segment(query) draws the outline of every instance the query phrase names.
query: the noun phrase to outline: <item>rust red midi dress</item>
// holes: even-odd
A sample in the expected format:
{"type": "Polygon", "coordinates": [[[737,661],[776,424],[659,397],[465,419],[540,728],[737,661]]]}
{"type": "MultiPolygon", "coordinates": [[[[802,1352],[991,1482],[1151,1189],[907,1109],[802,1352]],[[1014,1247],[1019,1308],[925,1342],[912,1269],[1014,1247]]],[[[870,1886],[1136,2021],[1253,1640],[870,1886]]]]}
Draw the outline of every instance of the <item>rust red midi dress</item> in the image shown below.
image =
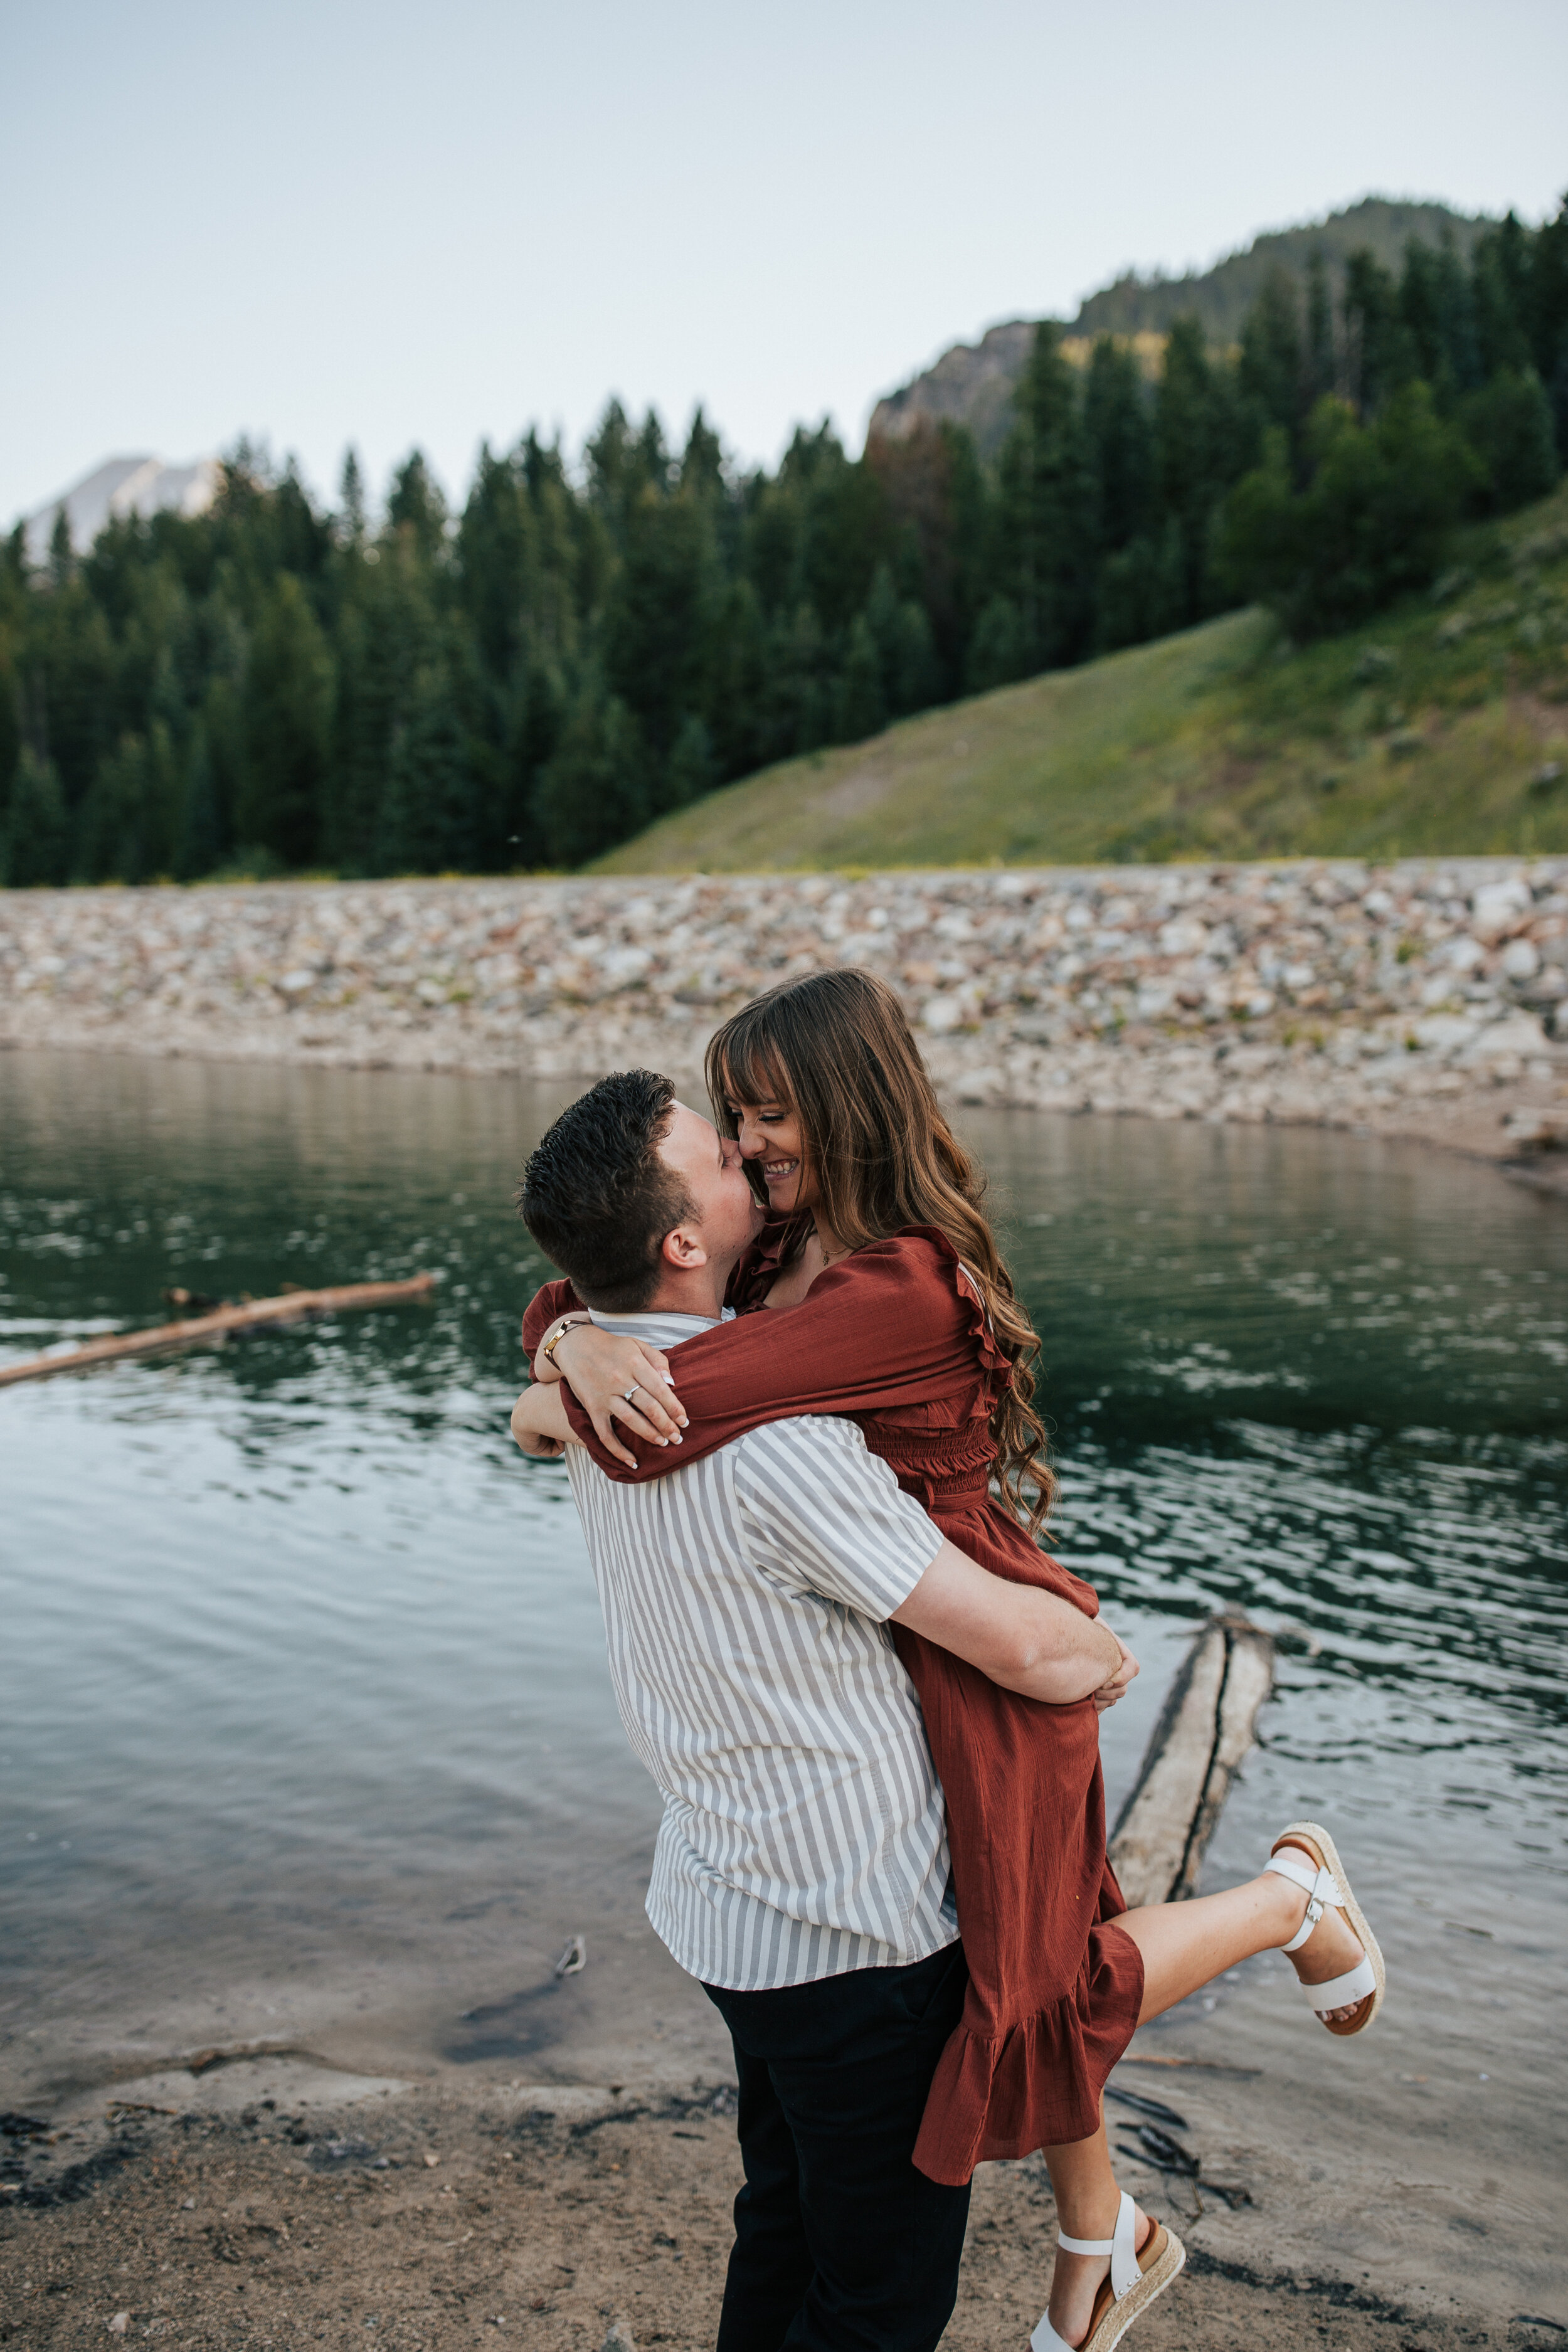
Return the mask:
{"type": "MultiPolygon", "coordinates": [[[[976,2163],[1087,2137],[1099,2127],[1103,2083],[1133,2033],[1142,1994],[1142,1959],[1116,1922],[1125,1906],[1108,1862],[1097,1715],[1091,1701],[1052,1706],[1005,1691],[964,1662],[896,1625],[894,1642],[918,1692],[945,1800],[959,1921],[970,1977],[964,2011],[938,2063],[914,2154],[917,2166],[939,2183],[966,2183],[976,2163]]],[[[831,1265],[795,1307],[755,1313],[777,1273],[784,1227],[770,1224],[738,1269],[729,1294],[738,1317],[668,1351],[689,1423],[679,1455],[631,1437],[637,1471],[610,1457],[568,1390],[572,1426],[610,1477],[626,1481],[663,1475],[769,1421],[816,1413],[849,1417],[953,1544],[999,1577],[1052,1591],[1094,1616],[1094,1590],[1042,1551],[990,1491],[994,1454],[988,1417],[1009,1371],[971,1281],[942,1234],[913,1227],[831,1265]]],[[[522,1330],[531,1359],[552,1319],[580,1305],[568,1283],[551,1283],[531,1302],[522,1330]]]]}

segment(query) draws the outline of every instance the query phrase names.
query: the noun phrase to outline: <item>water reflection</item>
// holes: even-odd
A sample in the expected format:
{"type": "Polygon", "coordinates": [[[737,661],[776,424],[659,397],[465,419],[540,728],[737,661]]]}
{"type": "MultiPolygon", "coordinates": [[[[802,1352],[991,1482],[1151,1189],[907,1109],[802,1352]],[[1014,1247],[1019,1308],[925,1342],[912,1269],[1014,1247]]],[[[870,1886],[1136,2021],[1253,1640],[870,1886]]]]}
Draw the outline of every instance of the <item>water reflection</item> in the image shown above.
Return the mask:
{"type": "MultiPolygon", "coordinates": [[[[437,1270],[435,1303],[241,1339],[224,1349],[0,1395],[4,1858],[24,2007],[50,1985],[47,2036],[112,2039],[136,2002],[156,2010],[153,1949],[183,1945],[184,1990],[244,1968],[359,1986],[366,1969],[426,1984],[423,2047],[479,2046],[452,2022],[488,1987],[514,2000],[597,1902],[629,1936],[656,1801],[627,1756],[610,1704],[600,1630],[563,1475],[520,1464],[504,1429],[519,1371],[517,1314],[543,1269],[510,1207],[520,1159],[570,1087],[14,1054],[0,1060],[0,1347],[8,1355],[160,1313],[165,1285],[224,1295],[437,1270]],[[113,1918],[118,1985],[104,1979],[105,1919],[113,1918]]],[[[973,1116],[969,1129],[993,1173],[1016,1272],[1044,1336],[1045,1392],[1067,1478],[1056,1546],[1091,1576],[1157,1660],[1174,1656],[1185,1620],[1229,1604],[1280,1630],[1285,1654],[1268,1772],[1317,1801],[1376,1786],[1411,1819],[1442,1816],[1459,1866],[1494,1888],[1562,1838],[1568,1234],[1561,1208],[1461,1161],[1314,1134],[973,1116]]]]}

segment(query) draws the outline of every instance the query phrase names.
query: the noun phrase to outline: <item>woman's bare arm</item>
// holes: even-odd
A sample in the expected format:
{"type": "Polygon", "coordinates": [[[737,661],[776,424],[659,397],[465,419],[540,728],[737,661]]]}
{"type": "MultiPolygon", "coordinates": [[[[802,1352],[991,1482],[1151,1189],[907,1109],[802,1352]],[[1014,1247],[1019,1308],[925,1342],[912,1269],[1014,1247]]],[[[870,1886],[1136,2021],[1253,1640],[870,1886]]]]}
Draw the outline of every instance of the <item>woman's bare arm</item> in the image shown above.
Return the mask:
{"type": "Polygon", "coordinates": [[[534,1378],[540,1382],[566,1382],[603,1444],[616,1460],[635,1469],[637,1458],[619,1441],[613,1424],[618,1422],[628,1431],[660,1448],[679,1444],[687,1416],[670,1384],[670,1362],[663,1352],[634,1338],[617,1336],[576,1320],[555,1344],[552,1361],[544,1357],[542,1343],[533,1360],[534,1378]]]}
{"type": "Polygon", "coordinates": [[[514,1405],[510,1418],[510,1432],[522,1451],[532,1458],[555,1458],[563,1454],[566,1444],[582,1443],[572,1431],[560,1387],[537,1383],[523,1391],[514,1405]]]}
{"type": "Polygon", "coordinates": [[[892,1620],[971,1664],[998,1685],[1047,1704],[1068,1704],[1091,1697],[1114,1685],[1117,1698],[1137,1670],[1136,1662],[1106,1625],[1055,1594],[994,1576],[947,1540],[892,1620]]]}

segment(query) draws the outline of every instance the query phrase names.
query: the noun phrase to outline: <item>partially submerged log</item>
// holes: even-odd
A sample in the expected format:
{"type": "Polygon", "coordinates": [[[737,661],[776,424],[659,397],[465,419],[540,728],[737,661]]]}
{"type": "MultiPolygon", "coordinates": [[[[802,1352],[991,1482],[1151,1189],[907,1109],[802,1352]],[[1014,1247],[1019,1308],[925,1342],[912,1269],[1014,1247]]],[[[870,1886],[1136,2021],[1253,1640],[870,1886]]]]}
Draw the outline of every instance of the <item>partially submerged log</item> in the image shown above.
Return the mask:
{"type": "Polygon", "coordinates": [[[1274,1646],[1271,1637],[1237,1616],[1218,1616],[1203,1626],[1179,1669],[1149,1742],[1135,1786],[1121,1811],[1110,1844],[1110,1859],[1130,1907],[1192,1897],[1196,1892],[1205,1853],[1240,1764],[1254,1741],[1257,1715],[1273,1685],[1274,1646]]]}
{"type": "Polygon", "coordinates": [[[287,1322],[303,1317],[390,1305],[427,1297],[439,1278],[428,1271],[401,1281],[353,1284],[312,1290],[294,1290],[283,1296],[222,1307],[216,1311],[140,1331],[109,1335],[71,1350],[35,1357],[0,1369],[0,1387],[95,1367],[100,1364],[203,1343],[260,1326],[287,1322]]]}

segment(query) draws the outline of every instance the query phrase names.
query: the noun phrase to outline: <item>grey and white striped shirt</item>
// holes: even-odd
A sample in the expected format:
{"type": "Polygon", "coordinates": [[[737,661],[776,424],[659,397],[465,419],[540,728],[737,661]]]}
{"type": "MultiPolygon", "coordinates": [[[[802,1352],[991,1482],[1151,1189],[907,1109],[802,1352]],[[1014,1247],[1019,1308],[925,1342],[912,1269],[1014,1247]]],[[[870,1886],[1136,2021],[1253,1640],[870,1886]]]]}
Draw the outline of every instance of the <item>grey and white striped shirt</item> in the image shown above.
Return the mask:
{"type": "MultiPolygon", "coordinates": [[[[577,1446],[566,1457],[603,1608],[616,1701],[630,1743],[666,1797],[646,1910],[677,1962],[705,1983],[739,1990],[785,1988],[861,1968],[912,1963],[956,1940],[942,1800],[916,1696],[886,1626],[936,1555],[942,1537],[848,1421],[805,1417],[768,1425],[644,1486],[616,1485],[577,1446]]],[[[601,1327],[666,1349],[710,1326],[695,1316],[595,1316],[601,1327]]]]}

